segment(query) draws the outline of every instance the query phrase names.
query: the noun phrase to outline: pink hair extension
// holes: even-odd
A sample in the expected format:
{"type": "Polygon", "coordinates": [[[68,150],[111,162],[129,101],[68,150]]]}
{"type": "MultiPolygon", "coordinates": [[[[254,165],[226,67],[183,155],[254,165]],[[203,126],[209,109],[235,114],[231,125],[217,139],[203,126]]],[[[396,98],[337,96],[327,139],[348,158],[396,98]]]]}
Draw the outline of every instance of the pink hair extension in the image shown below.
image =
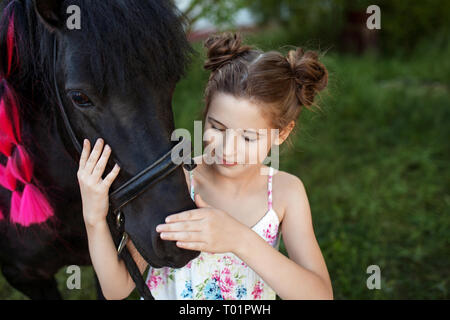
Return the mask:
{"type": "Polygon", "coordinates": [[[45,197],[37,187],[32,184],[26,184],[20,199],[20,206],[18,212],[16,207],[14,211],[11,211],[11,221],[22,225],[26,227],[30,226],[32,224],[45,222],[49,218],[54,215],[53,209],[45,197]]]}
{"type": "Polygon", "coordinates": [[[16,57],[16,64],[17,66],[19,61],[18,49],[16,43],[15,25],[14,6],[18,1],[11,1],[3,10],[4,14],[1,19],[8,19],[8,27],[6,35],[6,51],[7,59],[8,63],[7,68],[6,78],[9,78],[12,70],[13,64],[13,58],[16,57]],[[16,55],[14,55],[14,48],[16,52],[16,55]]]}
{"type": "Polygon", "coordinates": [[[16,222],[20,217],[20,207],[21,203],[22,195],[19,191],[13,191],[11,199],[10,210],[10,220],[14,222],[16,222]]]}
{"type": "Polygon", "coordinates": [[[8,64],[7,73],[6,77],[9,77],[11,71],[13,55],[13,51],[15,47],[15,40],[14,33],[15,35],[14,24],[14,15],[12,14],[9,22],[7,36],[7,44],[8,60],[8,64]]]}
{"type": "Polygon", "coordinates": [[[0,133],[0,152],[8,157],[10,157],[12,153],[12,149],[14,145],[14,142],[10,140],[7,136],[2,135],[2,133],[0,133]]]}
{"type": "MultiPolygon", "coordinates": [[[[19,60],[15,36],[14,12],[10,10],[8,28],[6,38],[7,71],[0,80],[3,88],[3,93],[0,97],[0,152],[8,157],[6,167],[0,164],[0,185],[8,190],[12,191],[10,210],[10,221],[26,227],[44,222],[54,215],[54,210],[43,193],[32,183],[33,175],[33,163],[31,157],[22,144],[21,129],[18,99],[12,87],[10,87],[8,80],[14,67],[13,62],[17,65],[19,60]],[[18,190],[17,180],[21,182],[25,185],[23,191],[18,190]]],[[[2,211],[0,213],[0,220],[5,218],[2,211]]],[[[13,3],[12,1],[5,10],[13,3]]]]}
{"type": "Polygon", "coordinates": [[[0,185],[7,189],[14,192],[17,186],[16,183],[16,180],[12,174],[11,174],[10,170],[9,161],[7,167],[5,167],[2,165],[0,165],[0,185]]]}
{"type": "Polygon", "coordinates": [[[22,145],[17,145],[11,157],[8,158],[8,164],[10,164],[10,170],[13,176],[20,181],[25,184],[30,183],[33,175],[33,164],[30,157],[22,145]]]}
{"type": "Polygon", "coordinates": [[[0,101],[0,135],[6,136],[9,140],[17,144],[21,142],[20,129],[20,122],[18,108],[18,103],[16,98],[12,90],[9,86],[6,80],[3,80],[4,93],[0,101]],[[6,107],[9,106],[9,108],[6,107]]]}
{"type": "Polygon", "coordinates": [[[13,152],[12,156],[8,158],[7,167],[0,166],[0,183],[13,192],[10,211],[10,221],[21,225],[27,227],[33,224],[38,224],[44,222],[50,217],[54,216],[54,211],[47,199],[38,188],[31,183],[33,172],[33,165],[30,157],[22,145],[17,145],[13,152]],[[17,179],[26,184],[22,193],[18,192],[16,188],[16,183],[17,179]]]}
{"type": "Polygon", "coordinates": [[[12,123],[9,116],[8,116],[4,100],[5,99],[1,99],[0,104],[0,135],[6,139],[17,143],[15,140],[13,124],[12,123]]]}

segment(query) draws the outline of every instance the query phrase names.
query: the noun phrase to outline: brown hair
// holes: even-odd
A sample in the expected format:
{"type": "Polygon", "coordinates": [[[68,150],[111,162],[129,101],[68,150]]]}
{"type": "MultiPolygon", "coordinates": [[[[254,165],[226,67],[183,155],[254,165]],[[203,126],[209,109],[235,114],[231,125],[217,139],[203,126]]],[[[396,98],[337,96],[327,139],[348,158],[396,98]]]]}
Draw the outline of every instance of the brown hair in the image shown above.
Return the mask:
{"type": "Polygon", "coordinates": [[[211,101],[215,93],[220,92],[232,95],[237,98],[246,98],[261,106],[261,112],[270,122],[273,128],[283,130],[292,120],[296,121],[303,106],[311,110],[311,106],[319,107],[314,102],[315,95],[327,86],[328,80],[328,73],[326,68],[318,59],[318,54],[312,50],[305,53],[301,48],[290,50],[286,56],[277,51],[264,52],[247,45],[243,45],[240,33],[227,32],[210,36],[204,43],[204,47],[207,48],[207,59],[203,67],[211,72],[204,94],[205,106],[203,113],[203,121],[207,115],[211,101]]]}

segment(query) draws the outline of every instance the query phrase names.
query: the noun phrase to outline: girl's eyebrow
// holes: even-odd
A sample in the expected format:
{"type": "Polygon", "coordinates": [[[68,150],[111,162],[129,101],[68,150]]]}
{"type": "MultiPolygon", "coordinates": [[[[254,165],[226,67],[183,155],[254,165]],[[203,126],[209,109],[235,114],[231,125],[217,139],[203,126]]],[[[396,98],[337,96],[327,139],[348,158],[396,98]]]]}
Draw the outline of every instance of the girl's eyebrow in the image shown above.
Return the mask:
{"type": "MultiPolygon", "coordinates": [[[[249,133],[256,134],[258,136],[264,136],[264,134],[257,131],[251,130],[245,130],[245,129],[242,131],[249,133]]],[[[208,116],[208,119],[211,121],[213,121],[225,127],[226,128],[228,127],[219,121],[215,119],[210,116],[208,116]]]]}

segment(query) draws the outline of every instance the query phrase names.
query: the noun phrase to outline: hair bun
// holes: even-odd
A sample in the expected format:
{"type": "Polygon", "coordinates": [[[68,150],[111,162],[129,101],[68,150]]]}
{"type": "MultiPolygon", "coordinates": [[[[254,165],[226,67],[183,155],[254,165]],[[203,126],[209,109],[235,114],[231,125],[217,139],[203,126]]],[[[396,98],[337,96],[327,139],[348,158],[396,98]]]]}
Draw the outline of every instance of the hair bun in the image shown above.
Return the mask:
{"type": "Polygon", "coordinates": [[[252,47],[247,45],[242,45],[242,40],[240,34],[236,33],[227,32],[217,35],[212,35],[207,38],[204,43],[204,47],[208,49],[207,56],[207,60],[204,65],[204,69],[209,70],[213,72],[219,68],[225,63],[232,60],[237,56],[249,51],[252,50],[252,47]]]}
{"type": "Polygon", "coordinates": [[[316,94],[327,86],[328,82],[328,72],[324,65],[319,61],[317,52],[311,51],[307,51],[305,54],[302,48],[298,48],[295,50],[290,50],[286,58],[292,70],[297,86],[296,94],[301,104],[305,106],[309,106],[313,104],[316,94]]]}

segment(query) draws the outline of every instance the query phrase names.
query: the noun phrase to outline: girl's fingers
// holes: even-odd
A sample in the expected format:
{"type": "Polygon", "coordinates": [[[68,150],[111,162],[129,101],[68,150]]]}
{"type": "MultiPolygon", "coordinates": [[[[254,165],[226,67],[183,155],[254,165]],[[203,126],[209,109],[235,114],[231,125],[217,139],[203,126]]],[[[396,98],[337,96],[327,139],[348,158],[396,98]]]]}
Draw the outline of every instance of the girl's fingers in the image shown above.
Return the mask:
{"type": "Polygon", "coordinates": [[[102,183],[106,185],[109,188],[117,176],[120,170],[120,167],[116,163],[114,167],[111,171],[105,178],[102,183]]]}
{"type": "Polygon", "coordinates": [[[204,242],[191,242],[177,241],[176,244],[179,247],[184,249],[200,251],[206,251],[205,249],[206,247],[204,242]]]}
{"type": "Polygon", "coordinates": [[[185,231],[181,232],[164,232],[160,234],[161,239],[165,240],[178,241],[199,242],[203,240],[201,232],[188,232],[185,231]]]}
{"type": "Polygon", "coordinates": [[[111,149],[107,144],[103,150],[102,154],[94,169],[92,175],[93,176],[99,179],[100,179],[103,174],[104,171],[108,161],[109,157],[111,153],[111,149]]]}
{"type": "Polygon", "coordinates": [[[88,139],[84,139],[83,148],[82,153],[80,157],[79,167],[80,169],[84,169],[85,166],[90,152],[90,143],[88,139]]]}
{"type": "Polygon", "coordinates": [[[166,232],[187,231],[202,231],[201,220],[193,220],[195,221],[184,222],[180,222],[165,224],[158,225],[156,229],[157,232],[166,232]]]}
{"type": "Polygon", "coordinates": [[[199,220],[204,218],[204,215],[202,209],[193,209],[191,210],[183,211],[183,212],[167,216],[165,220],[166,223],[171,223],[180,221],[195,220],[199,220]]]}
{"type": "Polygon", "coordinates": [[[96,143],[86,163],[85,168],[85,172],[88,174],[92,174],[92,172],[95,166],[96,165],[102,150],[103,146],[103,139],[99,138],[100,139],[97,139],[96,143]]]}

